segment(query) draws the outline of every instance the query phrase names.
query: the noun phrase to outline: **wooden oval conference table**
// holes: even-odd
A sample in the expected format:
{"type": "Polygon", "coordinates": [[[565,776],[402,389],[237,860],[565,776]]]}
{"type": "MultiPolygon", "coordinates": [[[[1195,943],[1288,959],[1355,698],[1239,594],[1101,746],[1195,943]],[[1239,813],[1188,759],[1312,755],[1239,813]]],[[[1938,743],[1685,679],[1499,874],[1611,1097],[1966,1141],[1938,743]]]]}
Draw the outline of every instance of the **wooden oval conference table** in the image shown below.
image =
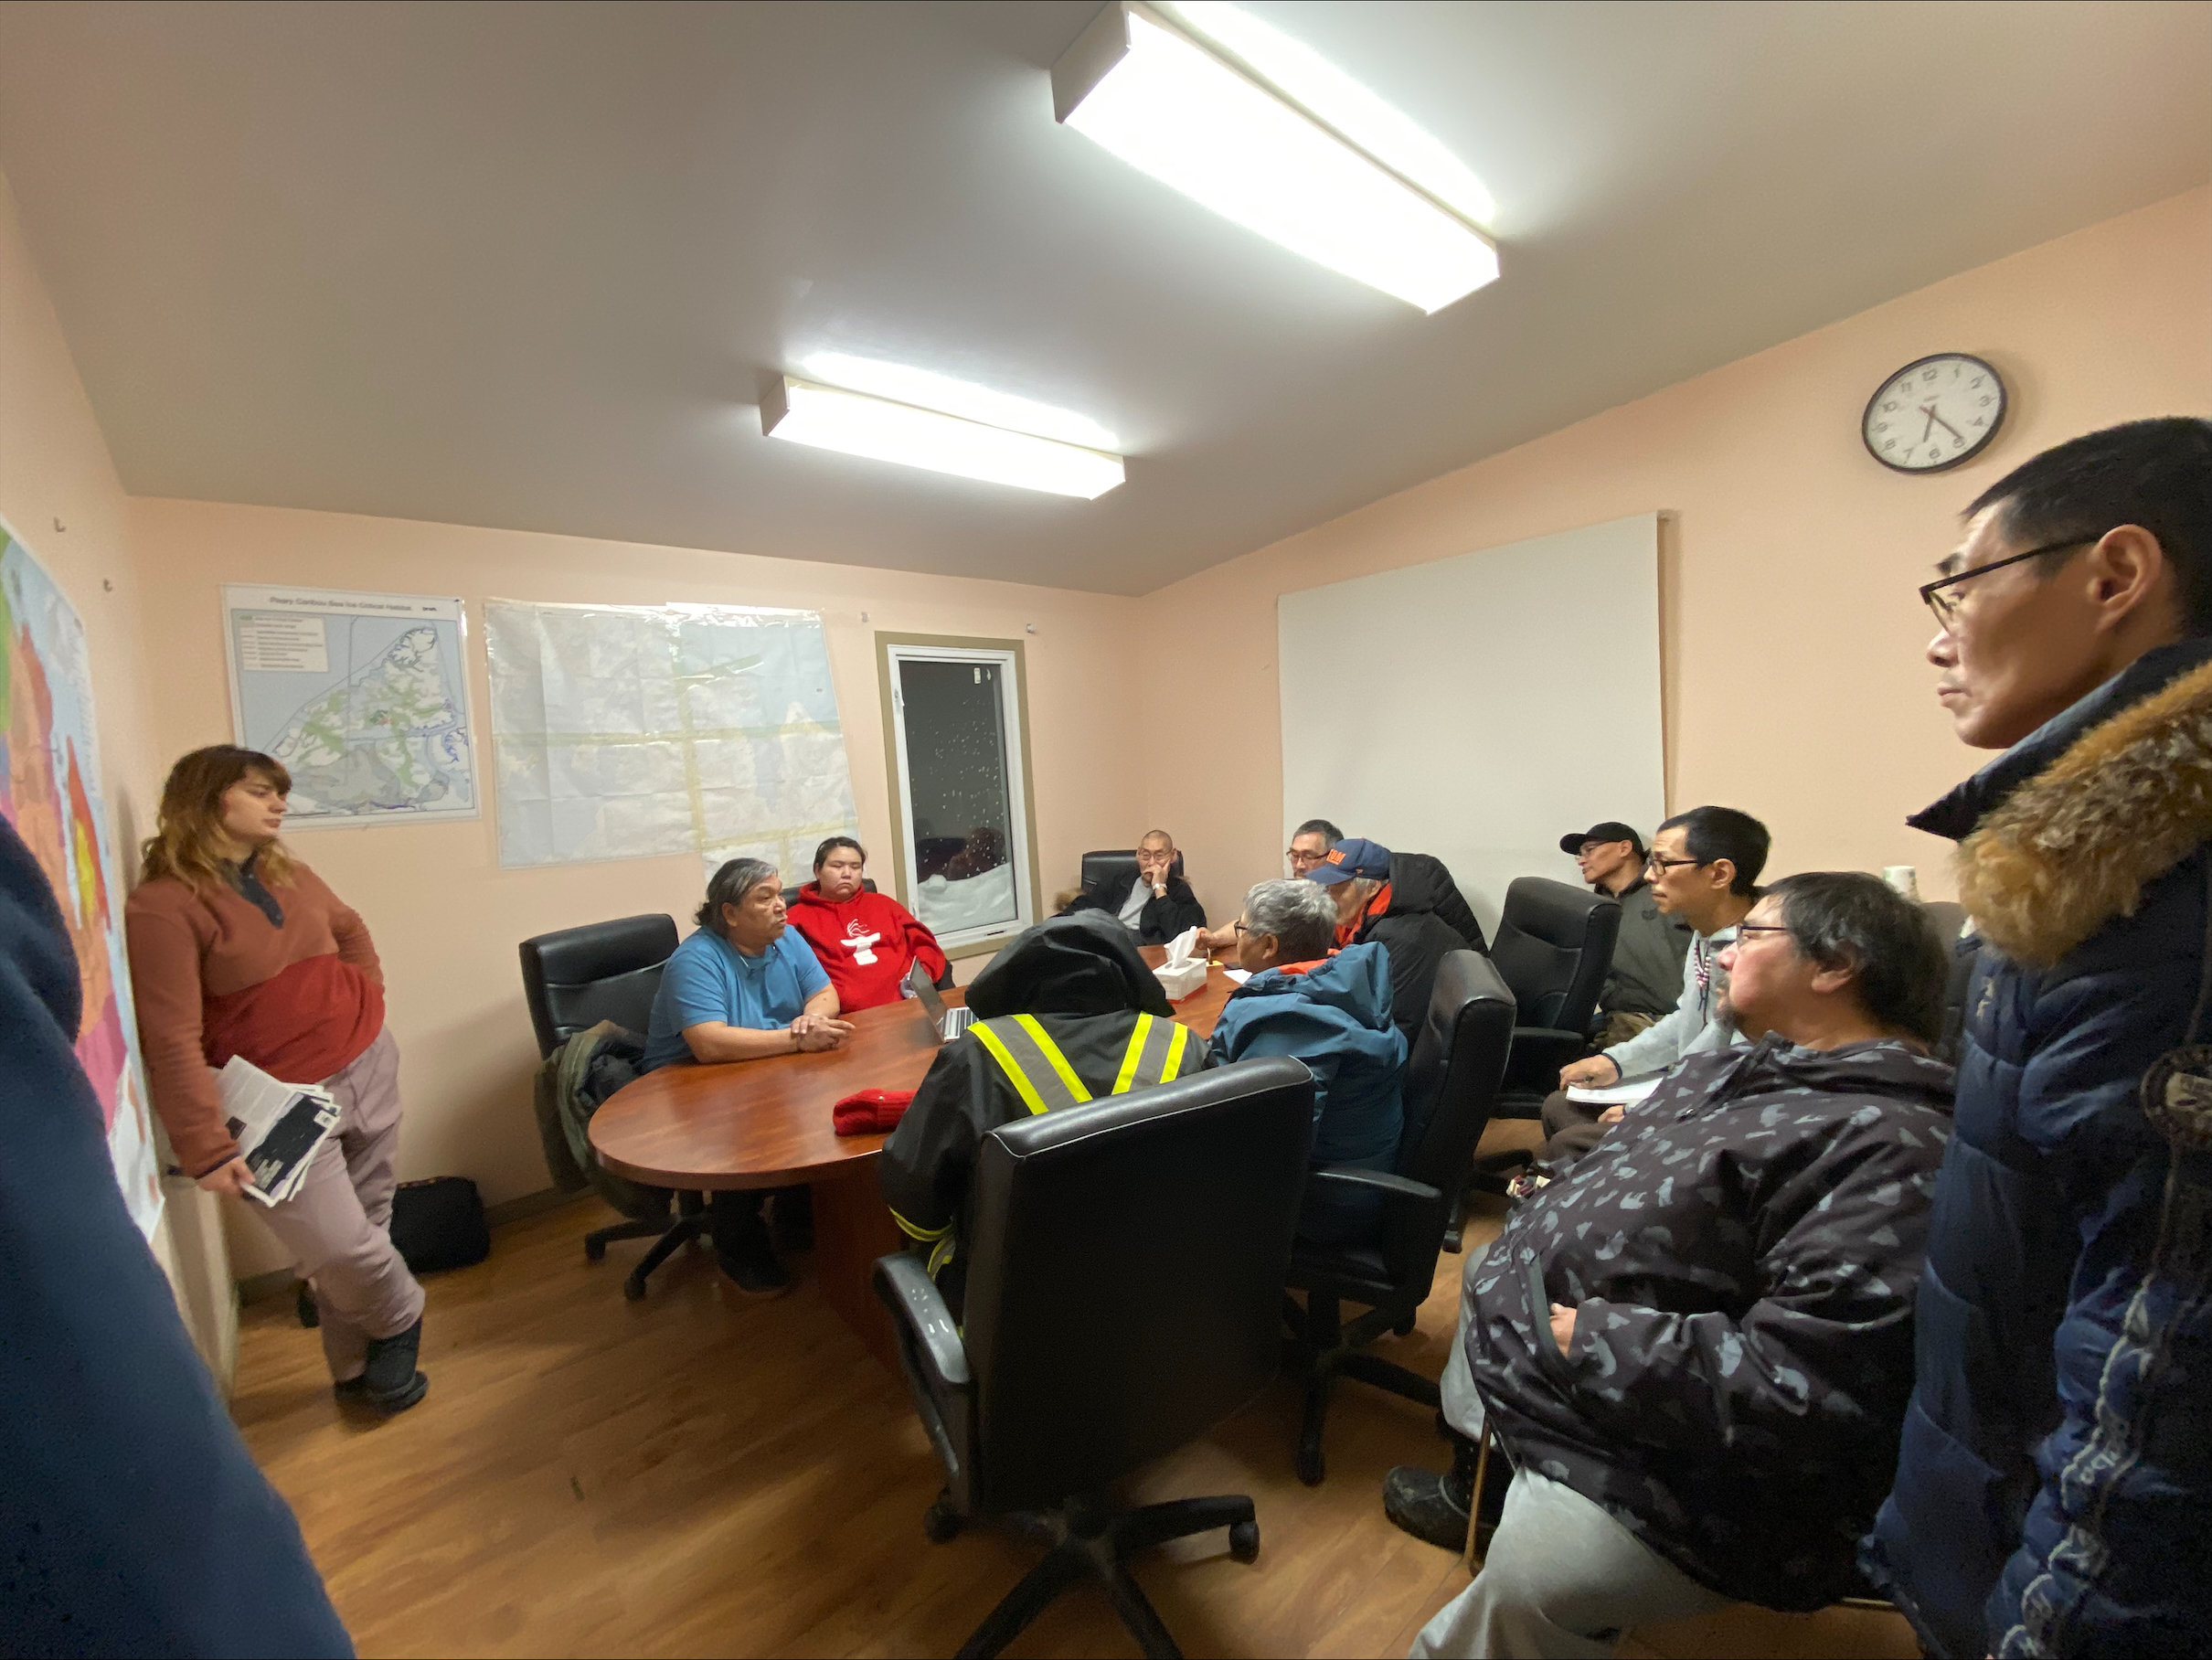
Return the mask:
{"type": "MultiPolygon", "coordinates": [[[[907,1000],[845,1016],[856,1028],[838,1049],[728,1063],[671,1065],[639,1078],[609,1099],[590,1122],[590,1140],[605,1166],[633,1181],[684,1191],[744,1190],[809,1184],[813,1190],[815,1272],[824,1296],[884,1365],[897,1370],[897,1348],[888,1313],[872,1293],[873,1261],[906,1243],[878,1192],[875,1167],[883,1135],[836,1136],[832,1108],[841,1098],[866,1089],[912,1091],[922,1081],[940,1047],[919,1002],[907,1000]]],[[[1209,1037],[1234,983],[1218,964],[1209,968],[1207,984],[1174,1007],[1175,1018],[1202,1039],[1209,1037]]],[[[1154,966],[1165,959],[1163,948],[1144,947],[1143,956],[1154,966]]],[[[944,994],[948,1004],[959,1004],[965,995],[958,989],[944,994]]]]}

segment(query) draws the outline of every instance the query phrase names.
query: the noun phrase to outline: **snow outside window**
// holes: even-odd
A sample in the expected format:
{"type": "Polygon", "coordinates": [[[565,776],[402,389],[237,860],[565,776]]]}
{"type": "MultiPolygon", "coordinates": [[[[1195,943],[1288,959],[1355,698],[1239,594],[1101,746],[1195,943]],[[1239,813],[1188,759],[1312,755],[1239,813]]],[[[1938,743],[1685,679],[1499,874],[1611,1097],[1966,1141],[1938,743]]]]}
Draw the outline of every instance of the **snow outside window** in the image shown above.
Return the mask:
{"type": "Polygon", "coordinates": [[[1021,761],[1019,660],[1012,649],[895,644],[885,646],[896,747],[902,828],[901,873],[909,909],[950,947],[1010,936],[1036,920],[1036,903],[1029,877],[1028,806],[1021,761]]]}

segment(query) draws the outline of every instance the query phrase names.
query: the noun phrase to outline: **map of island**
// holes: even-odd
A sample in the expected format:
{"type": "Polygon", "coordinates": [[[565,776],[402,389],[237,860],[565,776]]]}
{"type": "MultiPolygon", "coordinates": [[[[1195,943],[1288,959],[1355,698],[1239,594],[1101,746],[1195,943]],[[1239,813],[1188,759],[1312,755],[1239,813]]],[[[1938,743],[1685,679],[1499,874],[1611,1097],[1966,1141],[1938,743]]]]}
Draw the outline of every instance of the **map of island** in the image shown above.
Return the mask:
{"type": "Polygon", "coordinates": [[[461,602],[400,596],[231,589],[228,596],[239,741],[273,756],[292,773],[291,820],[297,824],[476,814],[473,737],[465,697],[461,602]]]}

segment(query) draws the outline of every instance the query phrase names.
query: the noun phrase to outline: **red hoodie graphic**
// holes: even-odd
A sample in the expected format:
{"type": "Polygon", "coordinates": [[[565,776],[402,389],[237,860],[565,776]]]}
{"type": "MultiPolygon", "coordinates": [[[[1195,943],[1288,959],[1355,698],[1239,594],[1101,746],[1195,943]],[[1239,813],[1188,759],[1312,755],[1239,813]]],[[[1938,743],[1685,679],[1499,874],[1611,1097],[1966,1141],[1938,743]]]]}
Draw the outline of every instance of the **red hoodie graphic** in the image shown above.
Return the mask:
{"type": "Polygon", "coordinates": [[[932,981],[943,976],[948,963],[933,934],[896,900],[885,894],[860,890],[845,902],[834,904],[823,897],[818,881],[806,884],[788,909],[788,923],[801,933],[822,963],[838,995],[842,1009],[846,1012],[895,1003],[901,997],[901,984],[913,962],[920,961],[932,981]]]}

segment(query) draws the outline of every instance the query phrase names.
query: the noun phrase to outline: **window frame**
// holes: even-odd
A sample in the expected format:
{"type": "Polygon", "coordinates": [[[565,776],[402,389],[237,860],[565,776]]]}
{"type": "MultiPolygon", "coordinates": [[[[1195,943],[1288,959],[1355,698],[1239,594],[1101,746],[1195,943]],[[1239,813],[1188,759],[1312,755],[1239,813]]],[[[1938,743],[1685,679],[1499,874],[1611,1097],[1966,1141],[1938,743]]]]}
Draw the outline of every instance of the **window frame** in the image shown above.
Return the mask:
{"type": "Polygon", "coordinates": [[[1016,875],[1016,917],[985,931],[967,930],[940,942],[950,960],[991,953],[1040,919],[1041,889],[1035,805],[1030,782],[1033,776],[1025,644],[1019,638],[994,638],[878,632],[875,634],[893,855],[893,883],[899,902],[912,911],[919,859],[911,834],[910,772],[902,711],[903,690],[899,665],[909,661],[986,663],[1006,671],[1000,690],[1002,714],[1014,731],[1006,754],[1010,827],[1018,844],[1008,853],[1016,875]]]}

